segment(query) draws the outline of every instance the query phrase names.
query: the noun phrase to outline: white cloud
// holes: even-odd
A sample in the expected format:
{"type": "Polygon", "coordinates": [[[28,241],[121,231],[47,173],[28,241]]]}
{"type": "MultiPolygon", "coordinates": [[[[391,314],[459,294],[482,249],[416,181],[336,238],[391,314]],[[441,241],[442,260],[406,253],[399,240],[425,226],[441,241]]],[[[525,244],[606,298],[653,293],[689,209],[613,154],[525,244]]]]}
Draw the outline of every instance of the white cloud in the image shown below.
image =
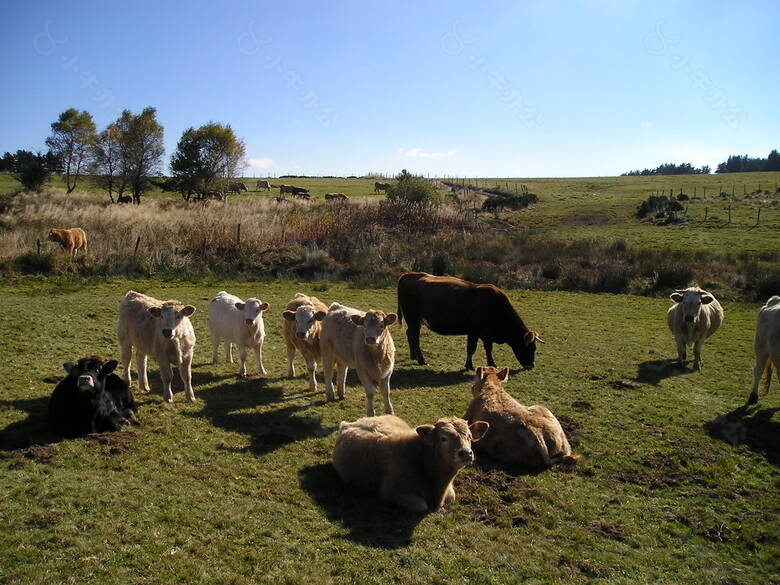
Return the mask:
{"type": "Polygon", "coordinates": [[[268,157],[262,158],[249,158],[247,161],[248,167],[252,168],[263,169],[269,169],[274,166],[274,162],[272,158],[268,157]]]}
{"type": "Polygon", "coordinates": [[[426,158],[433,159],[442,159],[446,157],[450,157],[455,155],[457,151],[453,149],[446,152],[429,152],[419,147],[415,147],[406,151],[402,148],[399,148],[399,153],[408,157],[426,158]]]}

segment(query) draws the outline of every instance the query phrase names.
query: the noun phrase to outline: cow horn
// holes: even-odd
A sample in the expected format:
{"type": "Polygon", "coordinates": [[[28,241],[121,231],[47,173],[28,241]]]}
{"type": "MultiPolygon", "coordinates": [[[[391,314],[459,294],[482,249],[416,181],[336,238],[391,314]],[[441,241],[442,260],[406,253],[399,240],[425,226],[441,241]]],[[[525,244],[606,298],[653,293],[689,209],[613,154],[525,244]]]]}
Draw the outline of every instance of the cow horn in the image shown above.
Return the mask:
{"type": "Polygon", "coordinates": [[[535,337],[535,341],[542,344],[546,344],[546,340],[545,342],[536,332],[534,333],[535,337]]]}

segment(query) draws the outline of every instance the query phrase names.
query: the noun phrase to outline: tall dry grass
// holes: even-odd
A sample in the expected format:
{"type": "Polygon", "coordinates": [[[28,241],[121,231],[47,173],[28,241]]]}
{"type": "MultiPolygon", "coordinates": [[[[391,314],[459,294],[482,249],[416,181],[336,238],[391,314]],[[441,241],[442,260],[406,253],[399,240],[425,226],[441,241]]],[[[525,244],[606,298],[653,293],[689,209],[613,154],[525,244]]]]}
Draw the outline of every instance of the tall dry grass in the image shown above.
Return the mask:
{"type": "Polygon", "coordinates": [[[272,198],[234,198],[227,202],[191,202],[149,199],[140,206],[111,204],[96,196],[55,190],[39,194],[23,193],[0,200],[0,270],[5,277],[24,274],[73,274],[86,277],[117,275],[183,278],[291,278],[315,280],[342,280],[374,286],[391,285],[406,269],[458,275],[472,281],[493,283],[509,288],[643,294],[662,294],[695,281],[728,297],[761,300],[779,291],[780,275],[775,256],[756,258],[709,251],[691,254],[668,250],[633,249],[622,240],[584,239],[567,242],[552,240],[496,223],[491,215],[479,218],[448,203],[439,208],[390,202],[308,202],[278,203],[272,198]],[[73,260],[46,238],[50,227],[82,227],[88,235],[89,253],[73,260]]]}

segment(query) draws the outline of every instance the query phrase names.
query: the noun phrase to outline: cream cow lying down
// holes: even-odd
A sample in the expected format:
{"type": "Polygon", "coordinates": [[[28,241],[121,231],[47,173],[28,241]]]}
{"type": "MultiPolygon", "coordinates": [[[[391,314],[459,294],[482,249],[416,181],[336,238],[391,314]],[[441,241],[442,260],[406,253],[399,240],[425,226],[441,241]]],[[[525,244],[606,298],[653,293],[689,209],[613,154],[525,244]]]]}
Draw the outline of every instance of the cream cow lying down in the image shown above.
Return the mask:
{"type": "Polygon", "coordinates": [[[436,510],[455,501],[453,479],[461,468],[475,460],[471,444],[481,439],[490,426],[485,422],[478,421],[470,425],[464,420],[457,418],[442,418],[433,425],[427,424],[413,429],[401,419],[393,415],[361,418],[353,422],[341,422],[332,460],[334,468],[345,483],[379,492],[380,497],[389,500],[410,511],[420,513],[436,510]]]}

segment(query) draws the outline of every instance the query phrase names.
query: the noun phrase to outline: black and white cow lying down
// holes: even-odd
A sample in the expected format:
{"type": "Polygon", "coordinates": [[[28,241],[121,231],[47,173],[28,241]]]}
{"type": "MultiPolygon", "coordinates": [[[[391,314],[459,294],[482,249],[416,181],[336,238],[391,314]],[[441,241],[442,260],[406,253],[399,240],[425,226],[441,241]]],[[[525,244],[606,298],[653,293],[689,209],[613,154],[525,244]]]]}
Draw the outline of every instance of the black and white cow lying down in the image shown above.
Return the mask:
{"type": "Polygon", "coordinates": [[[138,408],[128,384],[122,378],[112,373],[119,363],[115,360],[108,360],[99,356],[91,356],[79,359],[76,363],[69,362],[62,364],[68,375],[60,381],[53,391],[50,401],[49,414],[51,428],[56,434],[70,438],[89,433],[117,431],[130,424],[138,424],[137,413],[138,408]]]}

